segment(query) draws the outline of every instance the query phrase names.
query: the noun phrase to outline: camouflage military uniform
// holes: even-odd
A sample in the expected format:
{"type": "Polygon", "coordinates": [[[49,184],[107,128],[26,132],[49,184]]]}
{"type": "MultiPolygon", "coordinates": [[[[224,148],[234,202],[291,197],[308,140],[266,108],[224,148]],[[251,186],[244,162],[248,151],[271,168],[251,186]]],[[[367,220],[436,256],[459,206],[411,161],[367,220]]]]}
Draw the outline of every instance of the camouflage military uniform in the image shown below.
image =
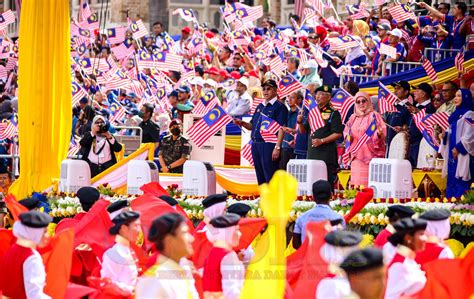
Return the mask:
{"type": "MultiPolygon", "coordinates": [[[[173,135],[170,134],[164,137],[161,142],[160,146],[159,155],[161,155],[166,164],[169,165],[174,162],[181,158],[189,159],[192,147],[187,139],[180,135],[176,140],[173,140],[173,135]]],[[[170,170],[171,173],[183,173],[183,166],[179,166],[170,170]]]]}

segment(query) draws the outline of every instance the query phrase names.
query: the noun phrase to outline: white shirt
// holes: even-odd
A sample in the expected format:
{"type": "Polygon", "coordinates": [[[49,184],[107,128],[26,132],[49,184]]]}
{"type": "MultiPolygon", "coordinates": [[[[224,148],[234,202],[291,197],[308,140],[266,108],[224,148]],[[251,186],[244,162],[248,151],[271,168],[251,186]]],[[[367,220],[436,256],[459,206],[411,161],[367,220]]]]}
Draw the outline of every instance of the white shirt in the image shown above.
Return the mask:
{"type": "Polygon", "coordinates": [[[41,255],[34,249],[32,248],[33,254],[27,258],[23,264],[23,270],[24,286],[27,299],[45,299],[52,298],[42,292],[46,283],[46,274],[41,255]]]}
{"type": "Polygon", "coordinates": [[[149,269],[144,275],[139,278],[136,288],[136,293],[135,298],[138,299],[158,298],[163,299],[187,299],[191,298],[198,299],[199,297],[194,285],[194,280],[191,273],[172,260],[161,255],[159,256],[158,263],[149,269]]]}
{"type": "Polygon", "coordinates": [[[220,268],[222,276],[222,284],[223,294],[225,299],[239,299],[240,295],[243,285],[245,277],[245,268],[243,264],[239,259],[237,254],[233,250],[222,259],[220,268]]]}
{"type": "Polygon", "coordinates": [[[138,277],[138,271],[137,266],[131,251],[132,249],[124,244],[116,243],[114,246],[106,251],[103,256],[102,268],[100,273],[102,278],[108,278],[121,289],[130,293],[134,290],[138,277]]]}
{"type": "MultiPolygon", "coordinates": [[[[89,153],[88,158],[89,161],[96,164],[103,164],[111,160],[112,158],[112,154],[110,146],[105,137],[99,136],[94,136],[96,137],[96,141],[95,151],[94,148],[94,142],[89,153]],[[99,150],[103,147],[102,151],[99,150]]],[[[114,144],[115,142],[115,138],[110,139],[110,144],[114,144]]]]}
{"type": "Polygon", "coordinates": [[[246,114],[250,111],[250,104],[252,100],[251,96],[246,92],[245,92],[241,95],[240,95],[235,91],[230,91],[227,97],[228,103],[227,112],[230,116],[234,117],[238,116],[242,116],[246,114]]]}
{"type": "Polygon", "coordinates": [[[383,250],[383,252],[384,260],[387,264],[391,262],[397,251],[397,248],[394,246],[389,242],[385,243],[382,250],[383,250]]]}
{"type": "Polygon", "coordinates": [[[317,287],[316,294],[316,299],[340,299],[345,298],[351,294],[351,290],[349,282],[345,277],[338,276],[333,278],[325,278],[320,281],[317,287]]]}
{"type": "MultiPolygon", "coordinates": [[[[406,257],[402,263],[394,263],[388,270],[387,277],[387,285],[384,299],[399,299],[401,295],[409,296],[414,295],[424,288],[426,281],[425,272],[421,270],[420,265],[411,257],[406,257]]],[[[396,251],[400,253],[400,248],[396,251]]],[[[414,252],[412,252],[414,257],[414,252]]]]}

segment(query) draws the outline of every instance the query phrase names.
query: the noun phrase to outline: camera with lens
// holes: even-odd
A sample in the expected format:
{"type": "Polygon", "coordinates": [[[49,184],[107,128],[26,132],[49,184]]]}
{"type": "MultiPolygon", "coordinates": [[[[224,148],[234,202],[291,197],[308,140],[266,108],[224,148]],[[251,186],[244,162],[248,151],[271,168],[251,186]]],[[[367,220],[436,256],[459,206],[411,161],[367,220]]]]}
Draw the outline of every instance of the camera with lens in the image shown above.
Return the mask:
{"type": "Polygon", "coordinates": [[[104,124],[99,125],[99,129],[98,133],[102,134],[108,132],[110,128],[110,124],[111,123],[107,122],[104,124]]]}

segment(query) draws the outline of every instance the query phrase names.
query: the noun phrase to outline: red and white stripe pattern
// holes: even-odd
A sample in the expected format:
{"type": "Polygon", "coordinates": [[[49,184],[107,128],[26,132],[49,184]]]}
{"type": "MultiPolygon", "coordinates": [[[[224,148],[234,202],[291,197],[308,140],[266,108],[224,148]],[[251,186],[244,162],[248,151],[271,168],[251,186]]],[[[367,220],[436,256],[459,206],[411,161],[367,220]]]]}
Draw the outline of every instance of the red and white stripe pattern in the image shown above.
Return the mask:
{"type": "Polygon", "coordinates": [[[219,105],[219,101],[214,91],[212,90],[208,92],[202,97],[201,97],[196,105],[193,109],[193,113],[198,116],[204,115],[206,114],[217,105],[219,105]]]}
{"type": "Polygon", "coordinates": [[[294,5],[294,11],[293,13],[301,18],[302,18],[304,13],[305,7],[305,0],[295,0],[294,5]]]}
{"type": "Polygon", "coordinates": [[[168,72],[169,71],[180,71],[182,63],[183,57],[179,55],[168,52],[161,52],[157,54],[156,53],[155,67],[159,70],[168,72]]]}
{"type": "Polygon", "coordinates": [[[205,115],[204,115],[202,119],[196,122],[193,126],[188,129],[187,134],[188,136],[198,148],[202,147],[206,141],[219,131],[223,127],[232,121],[232,118],[219,106],[217,106],[205,115]]]}
{"type": "Polygon", "coordinates": [[[395,105],[398,99],[394,94],[390,92],[386,86],[383,83],[379,82],[378,100],[378,104],[381,115],[387,112],[397,112],[395,105]]]}
{"type": "Polygon", "coordinates": [[[262,125],[260,129],[260,133],[265,142],[270,143],[277,143],[278,139],[277,134],[281,127],[276,121],[272,120],[270,123],[270,125],[266,127],[262,125]]]}
{"type": "Polygon", "coordinates": [[[248,143],[243,146],[241,150],[242,156],[243,158],[249,162],[252,166],[254,165],[254,161],[253,160],[251,146],[252,148],[252,143],[251,139],[248,143]]]}
{"type": "Polygon", "coordinates": [[[359,42],[351,36],[349,34],[345,36],[333,38],[329,38],[327,39],[330,45],[330,49],[334,51],[344,50],[359,46],[359,42]]]}
{"type": "Polygon", "coordinates": [[[294,92],[304,87],[302,83],[294,78],[291,74],[288,74],[281,79],[278,85],[278,94],[280,98],[282,98],[289,95],[294,92]]]}
{"type": "Polygon", "coordinates": [[[72,141],[70,143],[67,155],[67,157],[71,157],[76,156],[79,151],[81,147],[79,143],[81,138],[79,138],[81,137],[76,135],[72,141]]]}
{"type": "Polygon", "coordinates": [[[430,79],[434,83],[438,80],[438,76],[433,66],[429,60],[425,57],[423,57],[422,61],[422,65],[430,79]]]}
{"type": "Polygon", "coordinates": [[[311,7],[315,9],[320,15],[324,15],[324,5],[322,1],[323,0],[311,0],[310,3],[311,3],[311,7]]]}
{"type": "Polygon", "coordinates": [[[315,100],[310,93],[308,89],[305,92],[305,100],[304,107],[309,110],[308,119],[311,130],[311,134],[318,129],[324,126],[325,124],[324,120],[323,119],[319,108],[315,100]]]}
{"type": "Polygon", "coordinates": [[[449,127],[449,121],[448,123],[449,114],[446,112],[439,112],[427,116],[423,118],[423,123],[427,125],[426,128],[435,126],[436,125],[440,126],[443,130],[447,130],[449,127]]]}
{"type": "Polygon", "coordinates": [[[423,132],[426,128],[422,121],[425,116],[426,116],[426,112],[425,109],[423,109],[421,110],[412,116],[413,122],[414,120],[416,127],[420,130],[418,131],[423,132]]]}
{"type": "Polygon", "coordinates": [[[124,117],[126,113],[126,111],[125,107],[121,106],[118,111],[116,111],[114,115],[110,118],[110,122],[113,124],[118,124],[124,117]]]}
{"type": "Polygon", "coordinates": [[[250,113],[251,114],[253,115],[254,114],[257,107],[260,103],[263,103],[264,99],[265,98],[254,97],[253,99],[251,108],[250,113]]]}
{"type": "Polygon", "coordinates": [[[121,26],[119,27],[118,27],[107,29],[107,34],[108,38],[107,39],[110,44],[117,44],[121,43],[125,40],[127,28],[121,26]]]}
{"type": "Polygon", "coordinates": [[[79,104],[80,99],[81,99],[88,96],[87,92],[76,82],[73,81],[71,86],[72,92],[72,105],[75,106],[79,104]]]}
{"type": "Polygon", "coordinates": [[[460,73],[464,73],[465,70],[464,65],[464,53],[465,52],[461,51],[455,56],[455,64],[456,68],[460,73]]]}
{"type": "Polygon", "coordinates": [[[7,80],[8,76],[8,71],[6,67],[0,65],[0,80],[5,81],[7,80]]]}
{"type": "Polygon", "coordinates": [[[6,120],[8,121],[0,122],[0,140],[9,139],[13,138],[16,134],[17,132],[17,128],[10,120],[6,120]]]}
{"type": "Polygon", "coordinates": [[[148,31],[144,25],[142,20],[140,19],[138,19],[138,20],[134,22],[129,20],[129,29],[131,30],[133,38],[136,39],[138,39],[147,35],[148,35],[148,31]]]}
{"type": "Polygon", "coordinates": [[[274,74],[278,76],[283,72],[286,70],[286,65],[283,61],[279,55],[277,55],[271,59],[270,60],[270,65],[269,63],[270,69],[274,74]]]}
{"type": "Polygon", "coordinates": [[[116,58],[120,60],[121,59],[125,58],[131,55],[134,51],[133,52],[133,47],[128,47],[123,43],[115,47],[112,47],[111,50],[116,58]]]}
{"type": "Polygon", "coordinates": [[[0,19],[0,30],[1,30],[5,29],[8,25],[15,22],[15,14],[10,10],[8,10],[1,14],[0,19]]]}
{"type": "Polygon", "coordinates": [[[91,16],[92,12],[89,5],[87,1],[84,1],[82,5],[80,7],[78,13],[78,21],[80,22],[85,21],[91,16]]]}
{"type": "Polygon", "coordinates": [[[380,97],[378,100],[378,105],[380,114],[383,114],[389,112],[397,112],[397,111],[396,107],[392,104],[384,97],[380,97]]]}
{"type": "Polygon", "coordinates": [[[388,8],[389,13],[390,13],[397,23],[412,19],[416,19],[416,17],[408,5],[402,4],[400,5],[395,5],[391,7],[388,8]]]}
{"type": "Polygon", "coordinates": [[[368,17],[369,15],[368,11],[366,9],[366,4],[362,2],[360,5],[346,5],[346,8],[350,16],[353,20],[362,19],[364,19],[368,17]]]}

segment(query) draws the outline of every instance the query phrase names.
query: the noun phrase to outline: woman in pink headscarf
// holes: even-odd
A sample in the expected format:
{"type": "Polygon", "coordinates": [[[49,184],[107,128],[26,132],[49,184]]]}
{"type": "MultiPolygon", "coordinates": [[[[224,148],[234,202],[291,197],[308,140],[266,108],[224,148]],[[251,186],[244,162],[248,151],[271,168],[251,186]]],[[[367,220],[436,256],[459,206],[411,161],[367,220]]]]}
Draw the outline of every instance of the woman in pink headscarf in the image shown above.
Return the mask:
{"type": "Polygon", "coordinates": [[[386,144],[386,126],[380,114],[374,111],[370,96],[365,92],[358,92],[355,96],[355,105],[354,114],[352,114],[345,126],[344,135],[347,144],[348,139],[350,142],[350,148],[355,148],[358,142],[367,132],[371,135],[365,143],[363,143],[355,153],[350,155],[351,163],[351,184],[368,186],[368,178],[369,164],[372,158],[382,158],[385,156],[386,144]]]}

